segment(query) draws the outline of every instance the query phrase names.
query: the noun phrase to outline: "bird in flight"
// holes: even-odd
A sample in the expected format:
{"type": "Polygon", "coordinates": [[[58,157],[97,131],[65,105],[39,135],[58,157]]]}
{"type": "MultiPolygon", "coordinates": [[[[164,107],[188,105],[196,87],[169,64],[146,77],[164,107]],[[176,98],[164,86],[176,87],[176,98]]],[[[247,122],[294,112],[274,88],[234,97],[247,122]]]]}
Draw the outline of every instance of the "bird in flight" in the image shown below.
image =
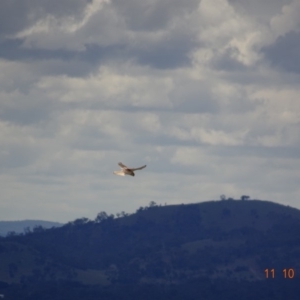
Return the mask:
{"type": "Polygon", "coordinates": [[[114,171],[113,173],[116,175],[124,176],[127,175],[135,176],[135,175],[134,171],[143,169],[147,166],[145,164],[144,166],[137,168],[129,168],[122,163],[120,162],[117,164],[121,167],[121,171],[114,171]]]}

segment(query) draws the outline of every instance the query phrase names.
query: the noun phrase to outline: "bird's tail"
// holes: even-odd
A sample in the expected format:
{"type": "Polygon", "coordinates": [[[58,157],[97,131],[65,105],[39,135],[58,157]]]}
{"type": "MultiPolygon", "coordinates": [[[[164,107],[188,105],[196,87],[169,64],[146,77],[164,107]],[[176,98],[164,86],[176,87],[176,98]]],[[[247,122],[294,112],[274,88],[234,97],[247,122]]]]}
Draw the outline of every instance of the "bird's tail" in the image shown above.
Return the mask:
{"type": "Polygon", "coordinates": [[[114,171],[113,174],[121,176],[125,176],[124,172],[122,171],[114,171]]]}

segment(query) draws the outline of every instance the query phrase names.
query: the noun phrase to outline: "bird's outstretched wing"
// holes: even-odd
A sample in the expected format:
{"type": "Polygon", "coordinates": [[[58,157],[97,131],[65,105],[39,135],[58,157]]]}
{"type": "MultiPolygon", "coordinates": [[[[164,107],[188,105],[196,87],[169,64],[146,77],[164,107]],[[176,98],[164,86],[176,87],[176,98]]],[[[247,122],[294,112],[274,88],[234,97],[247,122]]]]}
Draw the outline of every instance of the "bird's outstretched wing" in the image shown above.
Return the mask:
{"type": "Polygon", "coordinates": [[[118,165],[122,168],[129,168],[123,164],[124,163],[119,162],[118,165]]]}
{"type": "Polygon", "coordinates": [[[143,166],[138,168],[131,168],[129,169],[133,171],[140,170],[146,167],[146,165],[143,166]]]}

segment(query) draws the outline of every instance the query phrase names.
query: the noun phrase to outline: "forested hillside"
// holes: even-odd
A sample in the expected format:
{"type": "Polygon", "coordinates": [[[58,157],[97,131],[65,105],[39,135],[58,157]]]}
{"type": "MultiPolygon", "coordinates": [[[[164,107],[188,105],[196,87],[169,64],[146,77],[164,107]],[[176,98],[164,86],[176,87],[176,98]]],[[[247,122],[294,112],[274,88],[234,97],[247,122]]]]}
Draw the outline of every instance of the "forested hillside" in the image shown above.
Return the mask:
{"type": "Polygon", "coordinates": [[[79,299],[79,295],[86,293],[85,299],[107,299],[168,299],[183,299],[183,289],[187,295],[184,299],[196,299],[200,294],[206,293],[206,299],[218,299],[218,291],[223,293],[222,299],[239,299],[242,294],[244,299],[255,292],[261,295],[261,299],[272,299],[268,295],[275,299],[289,292],[293,300],[293,293],[300,292],[300,210],[269,202],[254,200],[244,201],[224,200],[185,205],[158,206],[153,203],[149,207],[139,208],[135,214],[122,213],[115,216],[100,212],[95,220],[78,219],[59,228],[46,229],[38,227],[21,235],[12,235],[0,239],[0,292],[10,297],[17,297],[20,292],[24,293],[22,299],[34,299],[32,295],[39,299],[67,299],[72,294],[72,299],[79,299]]]}

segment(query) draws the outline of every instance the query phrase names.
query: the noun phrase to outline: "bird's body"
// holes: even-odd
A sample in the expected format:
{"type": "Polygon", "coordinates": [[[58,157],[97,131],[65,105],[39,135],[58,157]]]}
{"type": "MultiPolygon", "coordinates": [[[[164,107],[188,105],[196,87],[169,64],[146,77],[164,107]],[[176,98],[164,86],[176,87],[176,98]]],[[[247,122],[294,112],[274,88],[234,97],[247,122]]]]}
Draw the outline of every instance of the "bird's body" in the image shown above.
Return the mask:
{"type": "Polygon", "coordinates": [[[127,175],[134,176],[135,176],[135,175],[134,171],[139,170],[140,170],[146,167],[146,165],[143,166],[138,168],[129,168],[120,162],[120,163],[117,164],[121,167],[121,171],[116,171],[112,172],[116,175],[123,176],[127,175]]]}

